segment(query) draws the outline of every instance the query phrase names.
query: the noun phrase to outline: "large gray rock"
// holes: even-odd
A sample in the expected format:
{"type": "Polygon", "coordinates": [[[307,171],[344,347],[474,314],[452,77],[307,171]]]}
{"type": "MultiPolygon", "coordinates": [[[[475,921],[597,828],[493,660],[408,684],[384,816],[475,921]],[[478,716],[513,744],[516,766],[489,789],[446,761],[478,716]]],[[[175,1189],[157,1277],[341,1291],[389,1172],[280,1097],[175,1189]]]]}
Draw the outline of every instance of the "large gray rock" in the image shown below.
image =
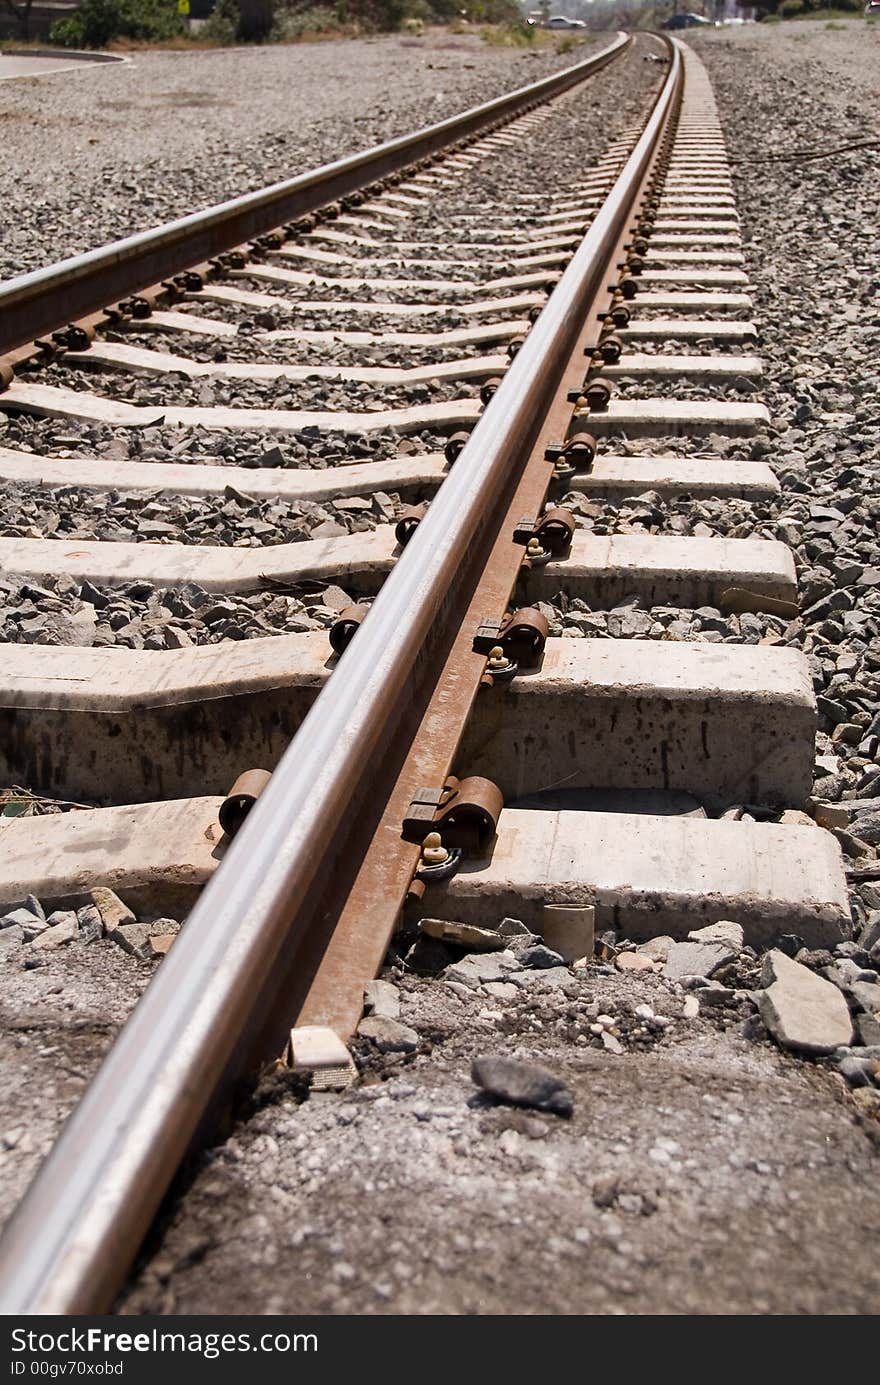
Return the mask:
{"type": "Polygon", "coordinates": [[[667,961],[671,948],[675,945],[675,941],[670,935],[660,935],[640,945],[637,949],[638,953],[653,961],[663,963],[667,961]]]}
{"type": "Polygon", "coordinates": [[[73,940],[76,936],[78,928],[77,917],[75,911],[58,911],[49,916],[48,924],[33,941],[32,947],[46,951],[53,950],[73,940]]]}
{"type": "Polygon", "coordinates": [[[371,1041],[382,1052],[412,1052],[417,1049],[419,1041],[418,1032],[395,1020],[370,1016],[361,1020],[357,1030],[358,1035],[371,1041]]]}
{"type": "Polygon", "coordinates": [[[101,887],[93,889],[90,893],[92,903],[99,910],[106,934],[112,934],[116,928],[132,925],[136,922],[135,915],[121,899],[109,888],[101,887]]]}
{"type": "Polygon", "coordinates": [[[510,972],[521,970],[521,965],[515,956],[508,950],[485,954],[471,954],[447,967],[442,974],[444,980],[457,981],[477,990],[485,982],[496,982],[505,980],[510,972]]]}
{"type": "Polygon", "coordinates": [[[379,979],[368,982],[364,990],[365,1007],[369,1015],[379,1019],[398,1020],[400,1012],[400,997],[396,986],[387,981],[379,979]]]}
{"type": "Polygon", "coordinates": [[[140,956],[142,949],[146,947],[150,934],[150,925],[145,922],[131,922],[133,923],[121,924],[107,931],[107,937],[129,954],[140,956]]]}
{"type": "Polygon", "coordinates": [[[573,1094],[563,1081],[548,1070],[538,1065],[502,1056],[486,1055],[473,1059],[471,1074],[475,1084],[499,1100],[515,1105],[528,1107],[568,1117],[573,1109],[573,1094]]]}
{"type": "Polygon", "coordinates": [[[778,950],[771,950],[764,959],[761,980],[764,990],[758,993],[758,1009],[766,1028],[783,1047],[814,1054],[827,1054],[839,1047],[849,1045],[852,1038],[852,1025],[846,1001],[838,988],[778,950]]]}
{"type": "MultiPolygon", "coordinates": [[[[880,910],[874,909],[869,912],[858,939],[860,946],[868,952],[875,944],[880,943],[880,910]]],[[[1,920],[0,926],[3,926],[1,920]]]]}
{"type": "Polygon", "coordinates": [[[18,908],[0,917],[0,931],[10,927],[29,928],[37,932],[46,926],[45,919],[24,908],[18,908]]]}
{"type": "Polygon", "coordinates": [[[77,910],[77,916],[79,927],[79,933],[82,940],[88,943],[103,937],[104,928],[101,913],[94,904],[88,904],[77,910]]]}
{"type": "Polygon", "coordinates": [[[733,949],[737,952],[741,952],[744,944],[744,930],[739,923],[727,920],[721,920],[691,932],[687,935],[690,940],[703,943],[718,943],[733,949]]]}
{"type": "Polygon", "coordinates": [[[873,983],[866,981],[856,981],[848,987],[849,992],[859,1007],[870,1015],[877,1015],[880,1011],[880,984],[873,983]]]}
{"type": "Polygon", "coordinates": [[[564,959],[560,954],[542,944],[536,944],[519,952],[518,957],[523,967],[534,969],[546,969],[564,966],[564,959]]]}
{"type": "Polygon", "coordinates": [[[663,974],[670,980],[679,981],[688,976],[708,978],[723,966],[735,960],[738,954],[737,950],[725,943],[715,942],[688,941],[675,943],[669,948],[663,974]]]}
{"type": "Polygon", "coordinates": [[[875,1074],[877,1067],[876,1063],[871,1060],[854,1055],[847,1055],[838,1062],[838,1071],[852,1087],[873,1086],[876,1080],[875,1074]]]}
{"type": "Polygon", "coordinates": [[[534,936],[526,925],[521,920],[510,917],[505,917],[501,922],[498,928],[498,932],[503,936],[508,937],[522,937],[533,938],[534,936]]]}
{"type": "Polygon", "coordinates": [[[856,818],[853,828],[854,833],[862,840],[874,845],[880,843],[880,812],[872,812],[856,818]]]}
{"type": "Polygon", "coordinates": [[[0,931],[0,959],[15,951],[24,944],[25,937],[23,928],[19,925],[13,925],[0,931]]]}

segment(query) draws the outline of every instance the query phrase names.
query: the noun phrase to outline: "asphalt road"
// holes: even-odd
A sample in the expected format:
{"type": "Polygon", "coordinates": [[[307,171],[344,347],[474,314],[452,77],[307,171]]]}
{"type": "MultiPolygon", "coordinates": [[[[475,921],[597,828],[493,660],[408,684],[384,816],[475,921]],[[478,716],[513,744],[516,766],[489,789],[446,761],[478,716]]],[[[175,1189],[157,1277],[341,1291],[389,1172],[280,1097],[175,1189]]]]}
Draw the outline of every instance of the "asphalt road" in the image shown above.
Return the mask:
{"type": "Polygon", "coordinates": [[[77,57],[57,57],[38,54],[28,54],[5,52],[0,52],[0,80],[45,75],[63,71],[67,72],[82,70],[84,59],[77,57]]]}

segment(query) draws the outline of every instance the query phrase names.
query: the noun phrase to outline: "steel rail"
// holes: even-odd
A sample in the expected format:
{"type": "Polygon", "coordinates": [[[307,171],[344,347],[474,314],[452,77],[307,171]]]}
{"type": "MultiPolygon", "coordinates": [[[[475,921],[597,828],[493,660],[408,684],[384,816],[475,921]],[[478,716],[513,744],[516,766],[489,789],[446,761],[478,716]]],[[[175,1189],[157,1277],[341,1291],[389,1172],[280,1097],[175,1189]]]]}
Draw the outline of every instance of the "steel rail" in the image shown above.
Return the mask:
{"type": "MultiPolygon", "coordinates": [[[[580,323],[567,347],[561,337],[559,353],[552,363],[553,390],[530,434],[524,431],[520,451],[509,460],[507,493],[499,490],[491,519],[468,552],[469,571],[463,575],[444,612],[453,634],[444,651],[439,641],[431,670],[429,693],[415,727],[401,727],[398,767],[392,784],[390,767],[374,796],[383,798],[382,811],[370,832],[365,821],[358,843],[358,868],[334,917],[332,936],[322,938],[315,930],[298,957],[287,991],[289,1021],[297,1026],[320,1025],[346,1037],[354,1032],[362,1015],[364,979],[377,975],[413,890],[413,875],[419,863],[420,846],[400,832],[413,800],[426,785],[439,790],[451,773],[467,776],[471,766],[460,758],[461,744],[486,675],[486,656],[474,648],[474,632],[487,620],[500,620],[509,609],[522,604],[515,591],[523,570],[523,547],[514,536],[523,516],[530,523],[542,513],[554,480],[547,461],[547,449],[568,435],[575,411],[574,399],[583,389],[587,359],[592,361],[604,331],[604,320],[617,298],[620,270],[627,265],[634,236],[663,179],[676,125],[677,103],[666,112],[662,130],[626,216],[618,218],[618,241],[605,257],[609,272],[599,277],[579,308],[580,323]]],[[[505,699],[486,690],[485,697],[505,699]]]]}
{"type": "Polygon", "coordinates": [[[344,864],[350,823],[413,701],[443,608],[516,466],[521,464],[550,404],[589,303],[602,282],[679,90],[682,58],[675,45],[666,80],[633,153],[417,531],[386,581],[359,633],[304,721],[243,828],[35,1178],[0,1241],[0,1313],[65,1314],[101,1311],[109,1305],[212,1100],[241,1069],[247,1036],[263,1023],[266,1005],[286,976],[289,954],[323,919],[318,905],[344,864]]]}
{"type": "Polygon", "coordinates": [[[623,51],[631,39],[621,32],[607,48],[573,66],[435,124],[306,173],[0,284],[0,355],[59,330],[66,325],[217,257],[275,228],[409,167],[563,92],[599,71],[623,51]]]}

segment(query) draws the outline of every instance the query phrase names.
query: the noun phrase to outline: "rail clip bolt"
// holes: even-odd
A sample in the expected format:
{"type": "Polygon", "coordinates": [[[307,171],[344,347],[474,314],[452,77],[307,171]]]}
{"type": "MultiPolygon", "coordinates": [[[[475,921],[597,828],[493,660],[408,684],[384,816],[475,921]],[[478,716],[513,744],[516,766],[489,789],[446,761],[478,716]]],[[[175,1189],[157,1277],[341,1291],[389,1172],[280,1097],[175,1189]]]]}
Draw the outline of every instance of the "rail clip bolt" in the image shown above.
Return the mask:
{"type": "Polygon", "coordinates": [[[591,411],[601,411],[607,408],[613,392],[613,387],[609,382],[601,378],[596,378],[588,383],[584,391],[584,395],[591,411]]]}
{"type": "Polygon", "coordinates": [[[540,540],[537,537],[529,538],[526,548],[526,557],[530,565],[534,567],[540,566],[549,561],[550,557],[550,553],[542,547],[540,540]]]}
{"type": "Polygon", "coordinates": [[[444,454],[447,461],[450,465],[454,464],[457,459],[470,438],[470,434],[464,430],[451,434],[447,441],[444,450],[444,454]]]}
{"type": "Polygon", "coordinates": [[[440,832],[430,832],[425,837],[422,845],[421,858],[426,865],[441,865],[449,859],[449,852],[443,847],[440,832]]]}
{"type": "Polygon", "coordinates": [[[599,344],[598,353],[600,363],[613,365],[618,363],[621,357],[623,344],[620,338],[613,335],[609,335],[603,338],[599,344]]]}
{"type": "Polygon", "coordinates": [[[486,672],[491,678],[492,686],[496,681],[505,682],[512,680],[519,671],[519,666],[515,661],[507,656],[502,646],[498,645],[492,648],[487,659],[486,672]]]}

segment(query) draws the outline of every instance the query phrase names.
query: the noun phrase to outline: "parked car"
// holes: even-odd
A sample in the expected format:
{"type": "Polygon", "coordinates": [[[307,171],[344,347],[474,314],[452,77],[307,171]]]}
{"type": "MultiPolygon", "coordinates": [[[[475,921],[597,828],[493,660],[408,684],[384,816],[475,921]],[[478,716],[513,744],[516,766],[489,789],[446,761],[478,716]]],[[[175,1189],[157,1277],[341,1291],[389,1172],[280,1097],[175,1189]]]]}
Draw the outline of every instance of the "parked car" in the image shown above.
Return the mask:
{"type": "Polygon", "coordinates": [[[679,12],[669,17],[662,25],[663,30],[674,30],[700,26],[712,26],[712,21],[701,15],[691,12],[679,12]]]}
{"type": "Polygon", "coordinates": [[[864,8],[864,13],[865,17],[880,17],[880,0],[868,0],[864,8]]]}
{"type": "Polygon", "coordinates": [[[567,17],[562,15],[556,15],[549,18],[546,25],[547,29],[564,30],[582,30],[588,28],[584,21],[567,17]]]}

